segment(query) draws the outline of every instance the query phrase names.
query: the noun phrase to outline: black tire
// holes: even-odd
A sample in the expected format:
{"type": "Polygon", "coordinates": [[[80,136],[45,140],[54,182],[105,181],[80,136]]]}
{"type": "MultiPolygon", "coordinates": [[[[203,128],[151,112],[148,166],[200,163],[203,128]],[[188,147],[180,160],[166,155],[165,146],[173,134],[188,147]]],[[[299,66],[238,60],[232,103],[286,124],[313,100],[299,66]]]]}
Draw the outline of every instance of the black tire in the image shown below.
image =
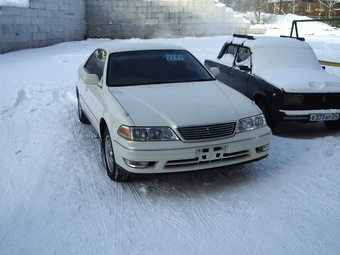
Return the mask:
{"type": "Polygon", "coordinates": [[[103,139],[103,144],[104,156],[106,167],[107,173],[110,179],[111,179],[118,182],[123,182],[128,180],[129,178],[129,173],[122,169],[116,164],[115,159],[112,141],[109,132],[107,128],[106,128],[104,132],[103,139]]]}
{"type": "Polygon", "coordinates": [[[78,117],[81,123],[85,124],[89,124],[90,123],[88,119],[81,106],[80,100],[79,99],[79,95],[77,95],[77,103],[78,107],[77,105],[78,110],[77,108],[78,113],[78,117]]]}
{"type": "Polygon", "coordinates": [[[340,120],[336,120],[338,121],[324,121],[325,124],[328,129],[333,130],[339,130],[340,128],[340,120]]]}
{"type": "Polygon", "coordinates": [[[270,114],[269,109],[267,103],[262,99],[260,99],[256,101],[256,105],[260,108],[265,117],[267,124],[271,129],[273,131],[275,129],[276,123],[272,118],[270,114]]]}

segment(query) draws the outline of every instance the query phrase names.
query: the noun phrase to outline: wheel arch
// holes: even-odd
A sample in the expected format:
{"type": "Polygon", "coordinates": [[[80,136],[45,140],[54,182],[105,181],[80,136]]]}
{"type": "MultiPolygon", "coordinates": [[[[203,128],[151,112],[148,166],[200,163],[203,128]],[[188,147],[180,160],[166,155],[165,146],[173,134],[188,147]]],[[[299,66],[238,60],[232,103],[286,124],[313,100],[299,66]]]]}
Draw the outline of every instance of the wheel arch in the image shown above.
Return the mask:
{"type": "Polygon", "coordinates": [[[260,100],[261,100],[265,101],[268,106],[268,103],[264,94],[259,93],[255,93],[252,98],[252,100],[256,103],[260,100]]]}
{"type": "Polygon", "coordinates": [[[103,147],[103,140],[105,129],[109,128],[108,127],[108,126],[104,118],[103,117],[100,121],[99,130],[100,128],[100,136],[102,144],[103,147]]]}

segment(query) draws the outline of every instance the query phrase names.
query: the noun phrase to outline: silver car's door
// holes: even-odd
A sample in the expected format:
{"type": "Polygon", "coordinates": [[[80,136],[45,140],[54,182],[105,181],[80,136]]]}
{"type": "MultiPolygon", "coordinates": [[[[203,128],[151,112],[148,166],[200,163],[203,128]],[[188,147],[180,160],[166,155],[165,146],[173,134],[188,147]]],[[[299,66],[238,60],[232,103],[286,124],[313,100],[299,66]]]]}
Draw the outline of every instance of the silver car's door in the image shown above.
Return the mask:
{"type": "Polygon", "coordinates": [[[103,102],[104,102],[102,86],[102,79],[106,58],[106,52],[101,49],[97,49],[91,56],[85,65],[84,68],[87,73],[93,76],[95,76],[99,79],[93,79],[89,82],[85,83],[86,87],[85,88],[85,99],[87,106],[89,110],[88,116],[95,127],[97,129],[100,118],[103,111],[103,102]]]}

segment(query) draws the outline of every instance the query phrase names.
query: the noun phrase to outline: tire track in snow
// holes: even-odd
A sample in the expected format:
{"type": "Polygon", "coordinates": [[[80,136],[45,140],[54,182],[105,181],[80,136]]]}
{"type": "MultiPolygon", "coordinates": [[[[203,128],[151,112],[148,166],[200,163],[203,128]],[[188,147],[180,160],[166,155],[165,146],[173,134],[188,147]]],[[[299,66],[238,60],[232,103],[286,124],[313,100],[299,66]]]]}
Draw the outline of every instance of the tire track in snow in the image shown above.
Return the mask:
{"type": "Polygon", "coordinates": [[[160,215],[159,219],[163,228],[165,223],[172,229],[176,232],[176,238],[183,237],[180,239],[188,240],[192,243],[196,242],[195,241],[192,236],[192,233],[196,231],[193,225],[182,216],[185,212],[183,208],[179,208],[167,207],[168,204],[172,204],[172,199],[177,199],[180,203],[184,200],[184,204],[187,204],[189,200],[189,195],[175,187],[177,183],[177,185],[186,185],[180,180],[182,180],[178,175],[174,175],[174,180],[170,177],[164,182],[163,181],[159,183],[157,179],[147,183],[142,183],[142,187],[139,189],[143,191],[145,196],[148,200],[151,206],[157,210],[158,208],[162,208],[162,215],[160,215]],[[175,184],[171,184],[173,180],[175,184]],[[155,197],[159,198],[156,201],[155,197]]]}
{"type": "MultiPolygon", "coordinates": [[[[277,236],[281,235],[286,246],[285,248],[288,253],[306,254],[317,253],[321,251],[327,251],[328,247],[324,246],[324,241],[315,230],[322,230],[326,233],[329,231],[323,227],[325,223],[324,221],[334,221],[332,220],[338,216],[338,212],[329,217],[333,218],[333,219],[328,218],[327,212],[317,210],[321,207],[315,205],[319,203],[324,203],[322,200],[324,198],[322,194],[320,198],[316,197],[312,200],[309,195],[315,193],[308,190],[308,185],[303,185],[303,187],[296,186],[294,180],[297,179],[305,179],[306,175],[301,173],[300,169],[295,169],[290,166],[288,166],[278,172],[280,172],[292,179],[290,186],[281,186],[274,180],[270,180],[267,184],[272,193],[268,198],[271,202],[271,210],[280,212],[281,219],[274,219],[273,223],[279,223],[278,226],[273,225],[277,236]],[[269,199],[273,196],[280,198],[281,199],[269,199]],[[285,226],[281,225],[284,220],[285,226]],[[277,195],[273,194],[273,191],[278,194],[277,195]],[[311,246],[311,242],[316,245],[311,246]],[[316,252],[315,247],[319,247],[316,252]]],[[[262,198],[266,201],[267,194],[262,198]]],[[[331,212],[334,213],[334,209],[330,209],[331,212]]],[[[325,203],[325,207],[330,206],[325,203]]],[[[326,234],[327,237],[332,235],[326,234]]],[[[290,181],[286,181],[286,183],[290,183],[290,181]]]]}
{"type": "Polygon", "coordinates": [[[256,222],[262,219],[261,208],[254,202],[253,197],[262,199],[256,192],[257,190],[250,184],[255,183],[259,176],[265,174],[251,164],[247,165],[237,165],[228,167],[218,171],[219,179],[227,181],[226,185],[231,185],[230,190],[231,191],[226,194],[230,196],[230,205],[227,207],[218,200],[215,202],[220,205],[219,209],[220,217],[225,217],[220,221],[225,222],[229,222],[228,226],[223,225],[224,231],[227,232],[234,242],[233,251],[237,251],[237,253],[248,254],[255,254],[262,249],[262,244],[260,243],[249,233],[248,226],[252,226],[254,222],[256,222]],[[237,229],[235,233],[230,231],[231,225],[234,230],[237,229]],[[239,194],[244,194],[240,198],[239,194]],[[245,224],[247,221],[248,225],[245,224]]]}
{"type": "MultiPolygon", "coordinates": [[[[239,244],[239,241],[235,234],[231,232],[228,226],[224,226],[221,222],[226,222],[226,219],[221,220],[222,216],[224,218],[225,216],[219,213],[217,218],[215,211],[214,213],[211,208],[217,209],[217,205],[211,206],[210,198],[205,194],[203,185],[198,186],[197,179],[194,180],[192,175],[191,178],[191,186],[193,190],[192,194],[193,198],[191,202],[195,217],[197,218],[202,225],[204,229],[203,237],[199,241],[203,243],[207,247],[211,246],[211,243],[218,243],[220,239],[220,235],[225,236],[226,232],[233,241],[228,243],[229,246],[228,249],[234,251],[238,251],[242,250],[242,244],[239,244]]],[[[218,245],[211,247],[212,254],[217,252],[221,254],[225,252],[225,247],[218,245]]]]}
{"type": "MultiPolygon", "coordinates": [[[[152,234],[156,236],[157,234],[154,227],[154,223],[152,219],[149,217],[150,213],[148,213],[150,208],[147,208],[145,204],[145,202],[142,198],[139,191],[137,189],[137,183],[129,182],[131,183],[127,183],[127,185],[129,188],[129,190],[133,196],[134,199],[137,204],[136,205],[140,213],[138,214],[143,216],[142,222],[143,221],[147,223],[143,225],[149,226],[148,227],[148,232],[150,231],[152,234]]],[[[142,187],[142,192],[145,187],[142,187]]]]}
{"type": "Polygon", "coordinates": [[[122,246],[125,240],[125,237],[121,234],[121,230],[120,226],[123,224],[125,217],[123,210],[123,188],[121,183],[113,183],[113,181],[112,180],[112,185],[114,185],[114,211],[112,212],[115,225],[114,230],[114,238],[113,236],[114,244],[114,248],[120,250],[123,248],[122,246]]]}
{"type": "Polygon", "coordinates": [[[100,211],[106,215],[114,225],[114,229],[109,229],[110,224],[102,224],[101,229],[108,235],[112,235],[113,246],[115,250],[120,250],[125,240],[121,232],[121,225],[124,224],[125,216],[123,210],[123,191],[122,184],[111,181],[106,174],[106,169],[102,153],[100,138],[91,125],[82,124],[78,119],[77,110],[76,108],[77,100],[75,95],[68,91],[63,91],[60,93],[54,91],[53,94],[54,98],[58,101],[65,100],[74,107],[74,120],[71,128],[75,142],[79,145],[77,156],[80,159],[75,167],[83,172],[78,181],[79,193],[88,197],[88,200],[93,201],[93,206],[101,209],[100,211]],[[83,175],[87,175],[85,186],[81,183],[83,179],[83,175]],[[109,198],[110,201],[114,199],[113,203],[107,203],[109,198]],[[114,195],[112,199],[110,195],[114,195]]]}

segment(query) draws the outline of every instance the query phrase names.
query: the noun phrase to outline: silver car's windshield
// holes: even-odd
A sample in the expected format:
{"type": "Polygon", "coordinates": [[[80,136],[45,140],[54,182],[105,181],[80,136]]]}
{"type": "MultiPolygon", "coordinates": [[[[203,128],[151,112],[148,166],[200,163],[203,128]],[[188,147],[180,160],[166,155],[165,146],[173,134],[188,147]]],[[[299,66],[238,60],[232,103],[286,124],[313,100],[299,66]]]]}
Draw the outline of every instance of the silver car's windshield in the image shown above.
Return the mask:
{"type": "Polygon", "coordinates": [[[124,86],[150,84],[152,84],[204,81],[215,79],[206,70],[199,61],[188,52],[184,50],[146,50],[138,51],[114,53],[110,54],[107,72],[107,86],[124,86]]]}

